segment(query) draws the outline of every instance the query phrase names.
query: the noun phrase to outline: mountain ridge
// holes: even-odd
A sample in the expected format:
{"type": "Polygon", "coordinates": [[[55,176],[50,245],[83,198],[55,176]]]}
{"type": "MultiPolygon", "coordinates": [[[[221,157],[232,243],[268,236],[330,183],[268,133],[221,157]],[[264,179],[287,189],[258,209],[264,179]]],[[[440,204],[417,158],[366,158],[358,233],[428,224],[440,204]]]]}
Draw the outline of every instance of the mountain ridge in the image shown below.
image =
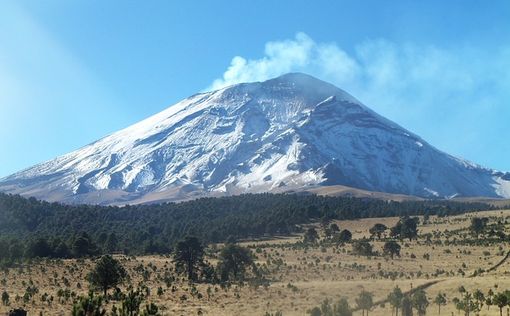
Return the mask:
{"type": "Polygon", "coordinates": [[[194,197],[293,190],[326,185],[342,185],[366,190],[433,198],[469,197],[473,196],[510,197],[510,174],[491,170],[444,153],[429,144],[420,137],[376,113],[346,92],[330,84],[305,74],[291,73],[262,82],[244,83],[209,92],[199,93],[183,100],[159,113],[70,153],[11,175],[0,180],[0,191],[70,203],[129,203],[137,200],[152,201],[144,197],[154,196],[154,201],[194,198],[194,197]]]}

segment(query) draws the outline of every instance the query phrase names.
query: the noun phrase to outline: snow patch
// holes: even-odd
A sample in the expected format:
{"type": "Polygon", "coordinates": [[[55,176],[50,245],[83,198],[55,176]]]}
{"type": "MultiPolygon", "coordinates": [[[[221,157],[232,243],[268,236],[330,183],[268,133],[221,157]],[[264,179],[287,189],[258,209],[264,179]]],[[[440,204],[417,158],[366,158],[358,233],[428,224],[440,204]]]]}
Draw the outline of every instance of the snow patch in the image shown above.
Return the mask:
{"type": "Polygon", "coordinates": [[[425,187],[424,190],[433,196],[438,197],[439,197],[439,193],[438,192],[431,189],[425,187]]]}
{"type": "Polygon", "coordinates": [[[497,194],[502,197],[506,198],[510,198],[510,181],[505,180],[500,177],[495,177],[493,178],[496,183],[492,186],[495,188],[497,194]]]}

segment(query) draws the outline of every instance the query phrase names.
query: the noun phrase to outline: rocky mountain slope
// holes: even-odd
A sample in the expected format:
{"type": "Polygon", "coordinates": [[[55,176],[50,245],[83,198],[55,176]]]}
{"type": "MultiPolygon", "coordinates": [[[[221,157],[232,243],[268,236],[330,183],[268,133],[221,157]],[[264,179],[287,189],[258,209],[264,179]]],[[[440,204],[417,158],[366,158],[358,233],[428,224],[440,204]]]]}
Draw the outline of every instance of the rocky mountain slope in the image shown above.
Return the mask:
{"type": "Polygon", "coordinates": [[[510,197],[510,173],[497,172],[451,156],[438,150],[419,137],[374,112],[341,89],[305,74],[291,73],[265,82],[245,83],[210,92],[196,94],[151,117],[73,152],[14,174],[0,180],[0,191],[68,203],[132,203],[187,199],[195,197],[234,194],[249,192],[276,192],[332,185],[342,185],[366,190],[426,197],[452,197],[461,196],[510,197]]]}

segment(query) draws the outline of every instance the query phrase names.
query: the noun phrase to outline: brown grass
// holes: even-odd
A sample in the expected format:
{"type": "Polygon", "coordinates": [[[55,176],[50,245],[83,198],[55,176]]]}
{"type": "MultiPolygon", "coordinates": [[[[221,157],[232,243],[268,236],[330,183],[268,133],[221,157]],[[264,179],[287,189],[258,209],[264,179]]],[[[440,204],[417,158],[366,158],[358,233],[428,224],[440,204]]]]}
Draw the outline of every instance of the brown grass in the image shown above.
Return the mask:
{"type": "MultiPolygon", "coordinates": [[[[440,292],[446,293],[449,304],[442,308],[442,315],[458,314],[450,302],[455,297],[461,297],[457,289],[462,285],[469,290],[480,289],[484,292],[491,288],[495,291],[510,289],[510,263],[506,262],[496,270],[474,277],[473,272],[480,268],[487,269],[499,262],[508,249],[504,243],[484,247],[464,245],[447,246],[427,244],[424,238],[410,242],[402,241],[402,256],[393,260],[382,256],[367,258],[350,254],[351,245],[324,248],[316,247],[293,249],[289,246],[301,239],[301,235],[268,240],[246,241],[241,244],[257,250],[257,262],[268,265],[273,283],[267,288],[234,287],[226,291],[217,286],[198,284],[196,289],[204,296],[200,298],[191,296],[190,287],[185,280],[180,279],[173,283],[175,291],[167,288],[161,278],[165,270],[173,267],[170,257],[158,256],[148,256],[133,258],[118,256],[132,277],[131,284],[137,286],[141,281],[151,289],[149,300],[163,307],[164,315],[198,315],[199,311],[206,315],[262,315],[266,312],[282,311],[284,315],[306,315],[307,310],[318,305],[326,298],[335,301],[342,297],[348,298],[351,306],[355,305],[355,297],[363,290],[373,292],[375,301],[383,300],[397,284],[404,291],[434,280],[440,281],[426,289],[430,301],[440,292]],[[146,281],[134,269],[141,264],[151,272],[146,281]],[[380,276],[389,272],[395,273],[395,279],[380,276]],[[156,293],[159,286],[166,290],[160,298],[156,293]],[[208,299],[207,287],[212,289],[213,295],[208,299]],[[275,264],[281,258],[282,265],[275,264]],[[424,254],[431,256],[428,261],[424,254]],[[187,300],[180,300],[185,295],[187,300]],[[156,268],[148,268],[149,264],[156,268]]],[[[59,302],[56,291],[67,288],[79,295],[87,294],[88,285],[84,278],[94,264],[91,260],[65,260],[60,262],[43,261],[0,272],[0,280],[5,280],[5,285],[0,285],[0,291],[6,290],[11,296],[11,307],[0,306],[0,314],[20,305],[30,311],[30,315],[69,315],[73,300],[59,302]],[[26,304],[15,300],[16,294],[22,297],[31,280],[39,291],[32,300],[26,304]],[[50,307],[40,299],[43,292],[53,296],[54,300],[50,307]],[[64,285],[63,277],[69,281],[69,286],[64,285]]],[[[480,214],[469,214],[444,218],[431,217],[430,223],[419,227],[420,234],[450,231],[457,231],[457,239],[462,240],[472,216],[489,216],[493,222],[499,219],[504,221],[510,217],[510,211],[493,211],[480,214]]],[[[398,218],[374,218],[337,222],[341,229],[350,229],[356,239],[369,236],[368,230],[374,223],[382,223],[390,227],[397,222],[398,218]]],[[[391,315],[391,307],[387,304],[383,307],[377,306],[369,314],[376,316],[391,315]]],[[[485,307],[479,315],[499,315],[497,308],[493,306],[488,311],[485,307]]],[[[437,315],[437,308],[432,302],[426,315],[437,315]]],[[[382,253],[383,242],[373,241],[374,249],[382,253]]]]}

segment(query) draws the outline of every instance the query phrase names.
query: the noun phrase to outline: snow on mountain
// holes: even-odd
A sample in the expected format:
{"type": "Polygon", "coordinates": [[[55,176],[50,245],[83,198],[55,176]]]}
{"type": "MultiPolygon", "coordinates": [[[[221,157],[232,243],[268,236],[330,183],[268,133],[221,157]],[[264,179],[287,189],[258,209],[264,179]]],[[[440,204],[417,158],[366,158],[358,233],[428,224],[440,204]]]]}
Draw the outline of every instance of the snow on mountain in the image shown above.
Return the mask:
{"type": "Polygon", "coordinates": [[[151,117],[73,152],[14,174],[0,180],[0,190],[49,200],[76,203],[132,203],[179,199],[201,196],[289,190],[298,188],[331,185],[344,185],[367,190],[431,197],[469,196],[510,197],[510,174],[493,171],[451,156],[438,150],[419,137],[375,113],[348,94],[334,86],[304,74],[293,73],[263,82],[239,84],[215,91],[194,95],[151,117]]]}

